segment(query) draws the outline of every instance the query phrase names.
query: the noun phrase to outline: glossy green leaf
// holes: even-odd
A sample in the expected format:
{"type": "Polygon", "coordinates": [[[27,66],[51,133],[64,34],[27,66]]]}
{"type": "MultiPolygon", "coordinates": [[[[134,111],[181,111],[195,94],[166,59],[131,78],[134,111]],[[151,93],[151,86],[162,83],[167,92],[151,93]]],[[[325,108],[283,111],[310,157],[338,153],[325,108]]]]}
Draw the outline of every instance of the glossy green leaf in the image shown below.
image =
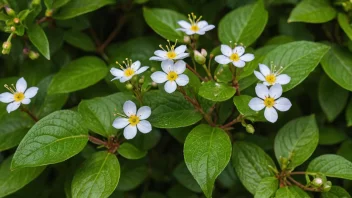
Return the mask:
{"type": "Polygon", "coordinates": [[[73,178],[72,183],[72,198],[82,198],[91,197],[108,198],[114,191],[118,184],[120,176],[120,165],[117,157],[113,154],[105,151],[101,151],[93,154],[90,158],[85,161],[82,166],[78,169],[73,178]]]}
{"type": "Polygon", "coordinates": [[[129,191],[137,187],[145,180],[148,175],[148,168],[146,164],[145,160],[141,159],[142,160],[137,160],[121,161],[121,174],[119,183],[116,190],[121,191],[129,191]]]}
{"type": "Polygon", "coordinates": [[[263,178],[260,182],[255,193],[255,194],[254,198],[269,198],[273,196],[277,190],[279,186],[279,182],[277,178],[275,177],[265,177],[267,178],[263,178]]]}
{"type": "Polygon", "coordinates": [[[352,126],[352,101],[351,99],[347,106],[346,113],[346,118],[347,126],[350,127],[352,126]]]}
{"type": "Polygon", "coordinates": [[[326,154],[318,157],[312,160],[309,164],[306,172],[319,173],[329,177],[333,177],[352,180],[352,162],[351,162],[340,156],[332,154],[326,154]]]}
{"type": "Polygon", "coordinates": [[[328,0],[303,0],[293,9],[288,20],[288,22],[296,22],[317,23],[324,23],[331,20],[336,17],[336,12],[334,8],[330,5],[330,1],[328,0]]]}
{"type": "Polygon", "coordinates": [[[310,196],[304,191],[298,187],[296,186],[287,186],[289,187],[285,187],[279,188],[276,192],[275,197],[278,198],[310,198],[310,196]]]}
{"type": "Polygon", "coordinates": [[[139,133],[139,134],[129,142],[139,149],[145,151],[149,150],[157,146],[161,138],[161,132],[160,130],[156,128],[152,128],[152,131],[148,133],[144,134],[139,133]]]}
{"type": "Polygon", "coordinates": [[[319,144],[322,145],[331,145],[339,143],[343,141],[347,138],[347,136],[343,130],[336,127],[326,126],[322,127],[321,127],[319,131],[319,144]]]}
{"type": "Polygon", "coordinates": [[[86,88],[96,83],[104,78],[108,74],[108,69],[105,64],[101,59],[95,57],[89,56],[77,59],[71,62],[60,70],[54,77],[52,81],[48,90],[49,94],[62,93],[67,93],[72,92],[86,88]]]}
{"type": "Polygon", "coordinates": [[[38,50],[46,59],[50,60],[50,53],[49,46],[49,42],[45,33],[41,27],[41,26],[35,23],[28,27],[27,32],[29,38],[32,43],[38,50]]]}
{"type": "Polygon", "coordinates": [[[321,198],[351,198],[351,195],[343,188],[339,186],[332,186],[330,190],[327,192],[325,192],[321,193],[321,198]]]}
{"type": "Polygon", "coordinates": [[[96,50],[95,45],[95,44],[91,38],[86,34],[78,31],[66,31],[64,34],[64,40],[71,45],[78,48],[88,52],[93,52],[96,50]]]}
{"type": "Polygon", "coordinates": [[[233,66],[228,64],[226,65],[219,64],[215,71],[215,78],[217,82],[222,82],[227,83],[232,81],[232,74],[230,69],[229,66],[233,66]]]}
{"type": "Polygon", "coordinates": [[[316,148],[318,144],[319,138],[319,130],[314,115],[302,117],[292,120],[282,127],[279,131],[275,138],[274,149],[276,158],[280,163],[280,157],[284,157],[290,160],[289,168],[294,168],[300,165],[308,159],[312,154],[316,148]]]}
{"type": "Polygon", "coordinates": [[[53,0],[53,5],[51,6],[55,9],[57,9],[65,5],[66,4],[72,0],[53,0]]]}
{"type": "Polygon", "coordinates": [[[352,32],[351,19],[349,19],[347,15],[343,13],[338,13],[338,22],[340,26],[346,34],[351,41],[352,39],[352,32]]]}
{"type": "Polygon", "coordinates": [[[118,153],[122,156],[128,159],[132,159],[131,160],[135,159],[139,159],[144,157],[147,153],[146,151],[142,151],[137,148],[133,145],[127,142],[121,144],[119,148],[118,149],[118,153]]]}
{"type": "Polygon", "coordinates": [[[202,97],[209,100],[217,102],[225,101],[233,97],[236,92],[236,89],[228,85],[222,83],[212,82],[214,81],[209,81],[204,83],[203,83],[200,88],[198,94],[202,97]]]}
{"type": "Polygon", "coordinates": [[[230,41],[240,43],[242,43],[247,46],[251,45],[256,39],[260,36],[264,29],[268,19],[268,13],[265,9],[264,4],[262,0],[261,0],[256,3],[244,6],[236,9],[226,15],[222,19],[219,24],[219,28],[218,32],[220,41],[225,44],[229,44],[230,41]]]}
{"type": "Polygon", "coordinates": [[[79,114],[69,110],[60,110],[62,111],[57,111],[45,117],[35,124],[28,132],[19,145],[13,158],[11,168],[14,169],[26,167],[33,167],[56,163],[64,161],[80,152],[86,144],[88,140],[88,131],[85,127],[82,119],[79,114]]]}
{"type": "Polygon", "coordinates": [[[257,112],[251,109],[248,104],[253,97],[246,95],[242,95],[238,96],[235,96],[233,99],[234,104],[239,112],[240,114],[244,116],[244,118],[248,119],[252,121],[266,121],[266,119],[264,117],[264,113],[262,112],[257,112]]]}
{"type": "Polygon", "coordinates": [[[233,147],[232,160],[232,164],[239,178],[244,186],[250,193],[255,194],[258,187],[262,179],[267,177],[274,176],[274,173],[269,169],[269,165],[275,168],[275,165],[273,161],[261,148],[254,144],[245,142],[239,142],[234,142],[233,147]]]}
{"type": "Polygon", "coordinates": [[[180,183],[185,187],[194,192],[198,193],[202,192],[202,191],[199,185],[190,172],[187,168],[186,164],[183,162],[182,162],[174,169],[173,174],[174,176],[177,180],[180,183]]]}
{"type": "Polygon", "coordinates": [[[196,180],[202,189],[206,197],[210,198],[212,195],[214,184],[216,179],[219,175],[225,168],[230,160],[231,154],[231,143],[229,137],[226,132],[219,128],[214,128],[203,124],[199,125],[192,130],[187,137],[184,146],[184,158],[188,169],[196,180]]]}

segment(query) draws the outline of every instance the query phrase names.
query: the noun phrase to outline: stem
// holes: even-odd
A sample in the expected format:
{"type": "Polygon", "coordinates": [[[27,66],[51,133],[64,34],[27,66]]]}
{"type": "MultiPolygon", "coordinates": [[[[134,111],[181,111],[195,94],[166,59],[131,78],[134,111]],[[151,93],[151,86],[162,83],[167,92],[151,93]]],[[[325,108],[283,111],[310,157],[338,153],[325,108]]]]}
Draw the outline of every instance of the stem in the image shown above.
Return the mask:
{"type": "Polygon", "coordinates": [[[203,81],[206,81],[206,79],[200,76],[200,74],[193,69],[190,65],[186,64],[186,67],[192,72],[199,78],[203,81]]]}
{"type": "Polygon", "coordinates": [[[293,177],[288,176],[287,178],[296,185],[302,189],[308,191],[317,192],[321,192],[322,190],[318,188],[310,188],[305,186],[292,178],[293,177]]]}
{"type": "Polygon", "coordinates": [[[239,116],[230,122],[220,127],[220,128],[224,129],[228,128],[237,123],[242,121],[242,115],[239,115],[239,116]]]}
{"type": "Polygon", "coordinates": [[[26,113],[36,122],[40,121],[39,120],[36,116],[25,107],[23,106],[20,107],[21,111],[26,113]]]}
{"type": "Polygon", "coordinates": [[[97,48],[98,53],[103,54],[105,49],[116,36],[120,31],[126,20],[126,18],[124,14],[119,20],[117,25],[115,29],[112,31],[108,37],[101,46],[97,48]]]}
{"type": "Polygon", "coordinates": [[[209,79],[213,80],[213,78],[210,71],[204,63],[202,66],[206,72],[209,78],[209,79]]]}
{"type": "Polygon", "coordinates": [[[95,144],[100,145],[104,145],[105,147],[108,146],[108,143],[93,136],[89,135],[89,141],[90,141],[95,144]]]}

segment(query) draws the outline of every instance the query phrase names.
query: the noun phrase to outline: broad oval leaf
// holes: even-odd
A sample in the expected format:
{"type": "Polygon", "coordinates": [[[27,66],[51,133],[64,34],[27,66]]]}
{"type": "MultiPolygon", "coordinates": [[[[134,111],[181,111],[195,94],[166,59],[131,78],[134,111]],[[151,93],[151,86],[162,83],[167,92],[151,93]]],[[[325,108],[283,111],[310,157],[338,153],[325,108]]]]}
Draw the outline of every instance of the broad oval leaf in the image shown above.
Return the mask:
{"type": "Polygon", "coordinates": [[[14,169],[26,167],[32,167],[39,166],[61,162],[79,153],[85,146],[88,140],[88,130],[84,126],[82,118],[78,113],[68,110],[60,110],[62,111],[57,111],[47,116],[36,123],[28,132],[21,142],[16,151],[12,163],[11,168],[14,169]]]}
{"type": "Polygon", "coordinates": [[[344,130],[340,128],[336,127],[328,126],[324,126],[320,128],[319,133],[319,144],[322,145],[331,145],[340,143],[346,139],[347,139],[347,136],[344,130]]]}
{"type": "Polygon", "coordinates": [[[173,41],[174,41],[178,40],[183,41],[183,32],[175,29],[180,28],[177,22],[180,20],[184,20],[188,21],[188,19],[183,15],[175,11],[166,9],[152,8],[143,8],[143,12],[144,18],[147,24],[158,34],[166,39],[173,41]]]}
{"type": "Polygon", "coordinates": [[[238,96],[235,96],[233,99],[234,104],[241,115],[245,116],[243,117],[254,122],[255,121],[266,121],[265,117],[263,112],[257,112],[251,109],[248,104],[253,97],[246,95],[242,95],[238,96]]]}
{"type": "Polygon", "coordinates": [[[86,88],[96,83],[104,78],[108,74],[108,69],[104,62],[100,58],[87,56],[82,58],[77,59],[71,62],[60,70],[54,77],[52,81],[48,90],[49,94],[60,93],[67,93],[72,92],[86,88]]]}
{"type": "Polygon", "coordinates": [[[303,0],[293,9],[288,20],[288,22],[296,22],[317,23],[324,23],[333,19],[336,15],[336,10],[330,5],[330,1],[328,0],[303,0]]]}
{"type": "Polygon", "coordinates": [[[343,13],[339,13],[338,16],[338,22],[340,26],[346,34],[351,41],[352,39],[352,28],[350,24],[351,22],[347,15],[343,13]]]}
{"type": "Polygon", "coordinates": [[[152,111],[152,115],[148,119],[154,127],[161,128],[175,128],[188,126],[192,125],[196,123],[202,119],[202,115],[194,109],[191,103],[185,100],[181,93],[176,92],[172,94],[168,94],[161,91],[154,90],[156,91],[150,91],[146,93],[143,97],[144,102],[143,104],[151,107],[152,111]]]}
{"type": "Polygon", "coordinates": [[[128,159],[139,159],[144,157],[147,153],[146,151],[143,151],[137,148],[133,145],[127,142],[124,142],[126,143],[121,144],[119,148],[118,149],[118,153],[122,156],[128,159]]]}
{"type": "Polygon", "coordinates": [[[330,50],[324,57],[321,62],[322,65],[325,72],[332,80],[345,89],[352,91],[352,53],[347,50],[346,50],[341,47],[333,46],[330,50]]]}
{"type": "Polygon", "coordinates": [[[339,186],[332,186],[330,190],[327,192],[325,192],[321,193],[321,198],[351,198],[351,195],[343,188],[339,186]]]}
{"type": "Polygon", "coordinates": [[[308,159],[312,154],[316,148],[318,144],[319,138],[319,130],[314,115],[302,117],[292,120],[282,127],[279,131],[275,138],[274,148],[276,157],[279,162],[281,161],[280,158],[282,157],[286,158],[290,160],[288,167],[290,168],[294,168],[300,165],[308,159]]]}
{"type": "Polygon", "coordinates": [[[278,198],[310,198],[310,196],[304,191],[298,187],[296,186],[288,186],[280,188],[276,191],[275,197],[278,198]]]}
{"type": "Polygon", "coordinates": [[[250,193],[255,194],[258,186],[262,179],[267,177],[274,176],[274,174],[269,168],[269,166],[275,167],[273,160],[258,146],[254,144],[245,142],[236,142],[233,144],[232,163],[239,178],[244,186],[250,193]]]}
{"type": "Polygon", "coordinates": [[[28,27],[27,32],[29,38],[32,43],[38,50],[46,59],[50,60],[50,53],[49,46],[49,42],[45,33],[41,27],[41,26],[35,23],[28,27]]]}
{"type": "Polygon", "coordinates": [[[293,88],[299,84],[313,71],[329,48],[329,47],[323,44],[305,41],[298,41],[285,44],[275,48],[266,55],[263,62],[268,65],[272,62],[276,65],[282,66],[282,73],[290,76],[291,80],[289,84],[283,86],[284,91],[287,91],[293,88]]]}
{"type": "Polygon", "coordinates": [[[183,162],[182,162],[174,169],[173,174],[174,176],[177,180],[180,183],[185,187],[194,192],[198,193],[202,192],[202,191],[199,185],[190,172],[187,168],[186,164],[183,162]]]}
{"type": "Polygon", "coordinates": [[[218,32],[220,41],[225,44],[227,44],[231,41],[233,42],[242,43],[247,46],[251,45],[260,35],[263,31],[267,22],[268,18],[268,12],[266,11],[262,0],[261,0],[256,3],[241,7],[231,12],[224,17],[222,19],[219,24],[219,28],[218,32]]]}
{"type": "Polygon", "coordinates": [[[269,198],[273,196],[277,190],[279,185],[279,182],[277,178],[275,177],[265,177],[267,178],[263,178],[260,182],[255,193],[255,194],[254,198],[269,198]]]}
{"type": "Polygon", "coordinates": [[[24,168],[16,170],[11,171],[10,169],[12,158],[12,156],[11,156],[1,163],[0,168],[0,197],[4,197],[17,191],[26,185],[40,175],[46,167],[45,166],[35,167],[24,168]]]}
{"type": "Polygon", "coordinates": [[[214,81],[210,81],[204,83],[200,86],[198,94],[202,97],[211,101],[219,102],[228,100],[229,99],[233,97],[236,92],[236,89],[228,85],[222,83],[212,82],[214,81]]]}
{"type": "Polygon", "coordinates": [[[84,33],[77,31],[66,31],[64,34],[64,40],[71,45],[78,48],[88,52],[94,52],[96,48],[95,49],[95,45],[93,41],[89,36],[84,33]]]}
{"type": "Polygon", "coordinates": [[[146,166],[147,162],[143,159],[139,159],[141,160],[121,160],[121,174],[119,182],[116,190],[121,191],[129,191],[137,187],[145,180],[148,175],[148,167],[146,166]]]}
{"type": "Polygon", "coordinates": [[[352,162],[349,161],[342,157],[338,155],[330,154],[326,154],[318,157],[311,161],[308,166],[307,171],[307,172],[318,173],[329,177],[333,177],[352,180],[352,162]]]}
{"type": "Polygon", "coordinates": [[[118,184],[120,176],[120,165],[117,157],[113,154],[105,151],[101,151],[93,154],[90,158],[85,161],[82,166],[78,169],[73,178],[72,183],[72,198],[80,198],[93,197],[106,198],[110,196],[114,191],[118,184]]]}
{"type": "Polygon", "coordinates": [[[230,161],[231,153],[231,142],[226,132],[219,128],[213,128],[208,125],[202,124],[194,128],[188,135],[185,142],[184,147],[184,159],[188,169],[196,180],[202,189],[206,197],[212,197],[213,187],[216,179],[225,168],[230,161]]]}

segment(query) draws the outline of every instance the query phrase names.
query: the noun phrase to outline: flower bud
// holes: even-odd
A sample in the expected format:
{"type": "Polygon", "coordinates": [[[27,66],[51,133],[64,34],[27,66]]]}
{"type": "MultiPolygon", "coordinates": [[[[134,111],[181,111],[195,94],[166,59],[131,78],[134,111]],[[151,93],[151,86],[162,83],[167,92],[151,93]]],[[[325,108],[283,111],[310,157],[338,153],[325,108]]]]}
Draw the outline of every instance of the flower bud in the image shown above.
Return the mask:
{"type": "Polygon", "coordinates": [[[201,49],[201,53],[205,58],[207,55],[207,51],[205,49],[201,49]]]}
{"type": "Polygon", "coordinates": [[[31,60],[35,60],[39,58],[39,53],[33,51],[29,51],[28,56],[31,60]]]}
{"type": "Polygon", "coordinates": [[[31,4],[34,5],[38,5],[42,2],[39,2],[42,0],[33,0],[31,4]]]}
{"type": "Polygon", "coordinates": [[[46,18],[47,17],[51,17],[53,13],[53,10],[51,9],[47,9],[45,13],[46,18]]]}
{"type": "Polygon", "coordinates": [[[129,84],[126,84],[126,89],[128,90],[132,90],[133,89],[133,85],[131,83],[127,83],[129,84]]]}
{"type": "Polygon", "coordinates": [[[246,127],[246,131],[251,134],[253,134],[255,131],[254,127],[250,124],[247,124],[246,127]]]}
{"type": "Polygon", "coordinates": [[[328,182],[324,183],[323,188],[323,192],[327,192],[330,191],[331,187],[332,187],[332,183],[330,181],[326,181],[328,182]]]}
{"type": "Polygon", "coordinates": [[[16,28],[13,26],[11,26],[10,29],[12,32],[16,31],[16,28]]]}
{"type": "Polygon", "coordinates": [[[157,83],[156,82],[152,82],[152,86],[155,87],[157,87],[157,83]]]}
{"type": "Polygon", "coordinates": [[[16,17],[16,18],[13,19],[13,21],[16,25],[17,24],[20,22],[20,19],[16,17]]]}
{"type": "Polygon", "coordinates": [[[183,42],[187,44],[188,42],[189,44],[191,40],[189,36],[184,36],[183,42]]]}
{"type": "Polygon", "coordinates": [[[206,59],[199,51],[195,50],[194,51],[194,58],[197,63],[203,65],[206,61],[206,59]]]}
{"type": "Polygon", "coordinates": [[[315,177],[317,178],[313,178],[315,179],[311,182],[313,186],[318,187],[322,186],[323,184],[323,179],[319,177],[315,177]]]}
{"type": "Polygon", "coordinates": [[[155,72],[156,70],[156,68],[155,67],[151,67],[151,72],[155,72]]]}
{"type": "Polygon", "coordinates": [[[2,46],[4,50],[10,50],[12,45],[10,41],[5,41],[2,46]]]}
{"type": "Polygon", "coordinates": [[[142,78],[144,77],[140,78],[138,82],[141,84],[145,83],[144,82],[144,78],[142,78]]]}
{"type": "Polygon", "coordinates": [[[24,48],[23,50],[23,54],[28,55],[30,50],[28,48],[24,48]]]}
{"type": "Polygon", "coordinates": [[[15,16],[15,14],[14,10],[8,7],[5,7],[5,9],[6,13],[10,16],[15,16]]]}

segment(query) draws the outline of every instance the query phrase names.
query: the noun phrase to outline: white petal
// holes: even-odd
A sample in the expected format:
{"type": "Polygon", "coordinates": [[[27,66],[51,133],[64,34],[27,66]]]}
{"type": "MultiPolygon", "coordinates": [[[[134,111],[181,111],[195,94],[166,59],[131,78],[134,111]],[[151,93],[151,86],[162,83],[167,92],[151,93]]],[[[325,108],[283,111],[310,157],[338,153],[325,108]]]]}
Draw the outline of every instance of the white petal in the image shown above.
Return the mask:
{"type": "Polygon", "coordinates": [[[156,50],[154,53],[156,56],[164,58],[166,57],[167,52],[162,50],[156,50]]]}
{"type": "Polygon", "coordinates": [[[135,71],[136,71],[140,68],[141,64],[140,61],[135,61],[131,66],[131,68],[135,71]]]}
{"type": "Polygon", "coordinates": [[[286,74],[280,74],[282,75],[278,75],[276,78],[276,83],[278,83],[282,85],[284,85],[289,83],[291,79],[291,77],[286,74]]]}
{"type": "Polygon", "coordinates": [[[264,115],[267,120],[272,123],[276,122],[278,118],[278,115],[276,111],[273,107],[269,108],[267,108],[269,107],[265,108],[264,115]]]}
{"type": "Polygon", "coordinates": [[[172,93],[176,90],[177,86],[175,81],[167,81],[164,86],[165,91],[168,93],[172,93]]]}
{"type": "Polygon", "coordinates": [[[19,102],[13,102],[7,105],[7,112],[9,113],[18,109],[21,103],[19,102]]]}
{"type": "Polygon", "coordinates": [[[269,67],[264,64],[259,64],[259,68],[261,73],[265,76],[269,75],[271,72],[269,68],[269,67]]]}
{"type": "Polygon", "coordinates": [[[16,84],[16,88],[17,92],[22,92],[22,93],[26,90],[27,86],[27,83],[23,77],[19,79],[16,84]]]}
{"type": "Polygon", "coordinates": [[[116,68],[111,68],[110,71],[110,73],[114,76],[119,78],[123,76],[124,74],[125,73],[121,70],[116,68]]]}
{"type": "Polygon", "coordinates": [[[152,127],[149,121],[145,120],[141,120],[137,125],[139,131],[143,133],[149,133],[152,129],[152,127]]]}
{"type": "Polygon", "coordinates": [[[1,94],[0,95],[0,102],[6,103],[10,103],[10,102],[14,101],[14,98],[13,94],[9,93],[10,92],[6,92],[1,94]]]}
{"type": "Polygon", "coordinates": [[[178,46],[178,47],[174,49],[174,51],[176,54],[180,54],[185,52],[187,48],[186,45],[182,45],[178,46]]]}
{"type": "Polygon", "coordinates": [[[188,29],[184,31],[186,32],[185,33],[188,35],[192,35],[196,33],[196,32],[193,31],[189,29],[188,29]]]}
{"type": "Polygon", "coordinates": [[[26,105],[30,103],[32,101],[28,98],[26,98],[21,101],[22,104],[26,104],[26,105]]]}
{"type": "Polygon", "coordinates": [[[277,110],[282,111],[288,111],[291,107],[292,105],[290,101],[286,98],[282,97],[275,101],[275,105],[274,106],[277,110]]]}
{"type": "Polygon", "coordinates": [[[180,74],[176,80],[177,85],[181,86],[185,86],[186,85],[189,83],[189,78],[188,76],[184,74],[180,74]]]}
{"type": "Polygon", "coordinates": [[[135,103],[129,100],[130,101],[126,101],[123,106],[123,110],[125,114],[129,117],[132,115],[136,115],[136,107],[135,103]]]}
{"type": "Polygon", "coordinates": [[[140,68],[134,73],[139,74],[140,74],[147,70],[149,67],[148,66],[144,66],[140,68]]]}
{"type": "Polygon", "coordinates": [[[231,61],[227,56],[221,55],[219,55],[215,57],[215,61],[219,63],[220,64],[227,64],[231,62],[231,61]]]}
{"type": "Polygon", "coordinates": [[[252,98],[249,103],[250,104],[248,104],[251,109],[255,111],[259,111],[263,109],[265,106],[263,100],[259,98],[255,97],[256,98],[252,98]]]}
{"type": "Polygon", "coordinates": [[[175,63],[171,60],[164,60],[166,61],[162,61],[161,66],[162,70],[166,73],[169,73],[171,71],[174,64],[175,63]]]}
{"type": "Polygon", "coordinates": [[[243,55],[240,57],[240,61],[241,60],[248,62],[251,61],[255,58],[253,54],[248,53],[243,55]]]}
{"type": "Polygon", "coordinates": [[[120,129],[126,127],[129,123],[128,119],[126,118],[116,118],[114,121],[112,126],[117,129],[120,129]]]}
{"type": "Polygon", "coordinates": [[[139,119],[143,120],[149,118],[151,114],[151,108],[148,106],[142,106],[142,107],[138,109],[137,114],[137,115],[139,118],[139,119]]]}
{"type": "Polygon", "coordinates": [[[167,58],[160,57],[154,56],[150,58],[149,59],[149,60],[162,61],[166,60],[167,58]]]}
{"type": "Polygon", "coordinates": [[[124,136],[127,140],[132,139],[136,136],[137,132],[137,127],[135,126],[128,125],[124,130],[124,136]]]}
{"type": "Polygon", "coordinates": [[[265,82],[262,83],[267,86],[271,86],[271,84],[270,84],[265,81],[265,82]]]}
{"type": "Polygon", "coordinates": [[[188,30],[189,29],[182,28],[178,28],[175,30],[180,31],[187,32],[188,30]]]}
{"type": "Polygon", "coordinates": [[[233,61],[234,66],[241,68],[245,66],[245,62],[241,60],[238,61],[234,62],[233,61]]]}
{"type": "Polygon", "coordinates": [[[200,30],[196,32],[198,35],[204,35],[205,33],[205,31],[200,30]]]}
{"type": "Polygon", "coordinates": [[[167,81],[167,74],[163,72],[159,71],[155,72],[151,75],[151,78],[154,82],[159,83],[163,83],[167,81]]]}
{"type": "Polygon", "coordinates": [[[29,87],[31,88],[27,89],[25,93],[24,92],[25,98],[28,98],[29,99],[34,97],[37,93],[39,89],[38,87],[29,87]]]}
{"type": "Polygon", "coordinates": [[[280,84],[276,84],[272,86],[269,91],[269,96],[275,99],[279,98],[282,94],[282,86],[280,84]]]}
{"type": "Polygon", "coordinates": [[[213,25],[208,25],[200,29],[200,31],[205,31],[203,32],[209,31],[215,28],[215,26],[213,25]]]}
{"type": "Polygon", "coordinates": [[[237,56],[242,56],[244,53],[245,52],[245,48],[242,46],[238,46],[233,49],[233,53],[237,53],[239,55],[237,56]]]}
{"type": "Polygon", "coordinates": [[[176,59],[183,59],[189,56],[189,53],[180,53],[182,54],[178,54],[175,58],[176,59]]]}
{"type": "Polygon", "coordinates": [[[182,20],[181,20],[177,22],[181,27],[186,29],[191,27],[191,24],[186,21],[182,20]]]}
{"type": "Polygon", "coordinates": [[[267,87],[265,85],[261,84],[257,84],[255,88],[256,93],[258,97],[264,99],[269,95],[269,91],[267,87]]]}
{"type": "Polygon", "coordinates": [[[258,71],[254,71],[255,76],[261,81],[265,81],[265,79],[263,75],[259,72],[258,71]]]}
{"type": "Polygon", "coordinates": [[[197,24],[197,25],[200,29],[208,25],[208,23],[206,21],[202,20],[203,21],[199,21],[197,24]]]}
{"type": "Polygon", "coordinates": [[[186,69],[186,63],[182,60],[180,60],[176,62],[173,66],[173,71],[174,71],[178,74],[182,74],[186,69]]]}
{"type": "Polygon", "coordinates": [[[232,49],[227,45],[222,44],[221,46],[221,50],[222,54],[228,57],[230,57],[232,53],[232,49]]]}
{"type": "Polygon", "coordinates": [[[134,75],[132,75],[128,77],[124,76],[123,76],[120,78],[120,82],[123,83],[131,79],[134,75]]]}

